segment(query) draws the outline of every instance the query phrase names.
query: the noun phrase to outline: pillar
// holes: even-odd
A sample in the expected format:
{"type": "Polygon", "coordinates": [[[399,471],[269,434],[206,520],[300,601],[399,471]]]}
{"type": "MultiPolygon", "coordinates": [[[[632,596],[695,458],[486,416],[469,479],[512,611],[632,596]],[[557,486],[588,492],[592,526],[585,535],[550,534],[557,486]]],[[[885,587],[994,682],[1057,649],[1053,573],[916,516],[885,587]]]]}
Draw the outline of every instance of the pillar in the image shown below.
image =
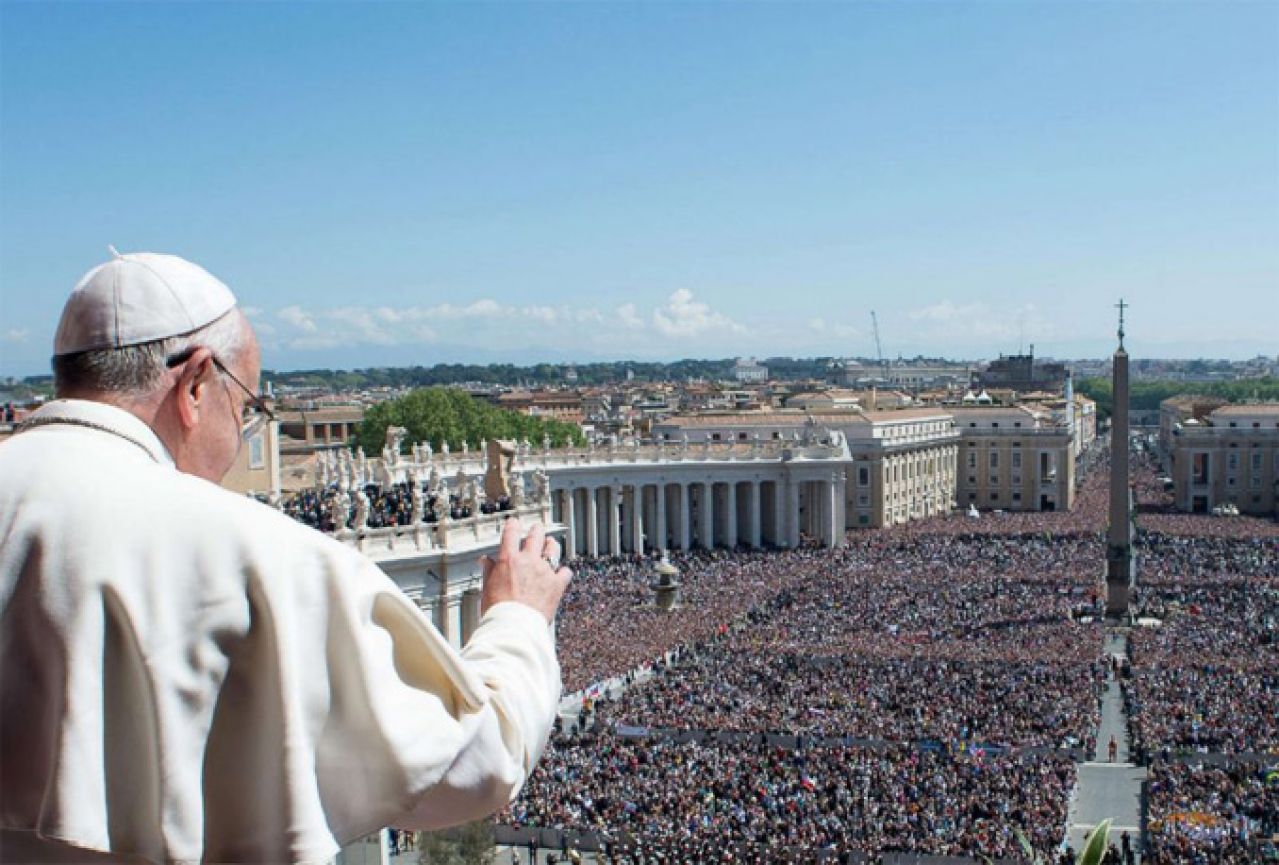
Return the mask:
{"type": "Polygon", "coordinates": [[[578,532],[575,515],[575,491],[570,489],[561,491],[561,506],[562,520],[566,528],[565,548],[563,557],[567,560],[577,556],[578,532]]]}
{"type": "Polygon", "coordinates": [[[599,556],[599,529],[597,499],[597,488],[586,488],[585,492],[586,504],[585,513],[586,535],[586,556],[593,558],[599,556]]]}
{"type": "Polygon", "coordinates": [[[832,549],[838,546],[842,531],[842,526],[838,525],[839,511],[837,497],[838,488],[834,475],[825,485],[827,489],[827,512],[826,516],[827,532],[827,548],[832,549]]]}
{"type": "Polygon", "coordinates": [[[729,549],[733,549],[737,546],[738,540],[737,483],[731,480],[727,485],[726,510],[726,530],[724,536],[724,543],[729,549]]]}
{"type": "Polygon", "coordinates": [[[761,532],[762,517],[761,510],[761,493],[759,480],[752,480],[749,484],[749,542],[751,547],[758,549],[762,543],[761,532]]]}
{"type": "Polygon", "coordinates": [[[461,641],[463,645],[469,640],[479,623],[481,615],[481,590],[477,588],[470,588],[462,593],[461,602],[461,641]]]}
{"type": "Polygon", "coordinates": [[[793,549],[798,547],[800,543],[800,483],[792,478],[788,478],[785,485],[786,498],[785,517],[784,524],[788,530],[785,535],[788,547],[793,549]]]}
{"type": "Polygon", "coordinates": [[[679,548],[686,551],[691,548],[691,524],[689,502],[689,497],[691,492],[687,483],[681,481],[678,485],[679,493],[680,526],[679,543],[679,548]]]}
{"type": "Polygon", "coordinates": [[[644,487],[640,485],[634,485],[629,488],[630,514],[630,551],[636,553],[644,553],[643,493],[644,487]]]}
{"type": "Polygon", "coordinates": [[[607,514],[608,520],[609,544],[609,554],[614,555],[622,554],[620,534],[621,536],[622,515],[620,511],[622,492],[620,485],[607,488],[608,504],[607,514]]]}
{"type": "Polygon", "coordinates": [[[655,531],[656,539],[655,548],[660,552],[665,552],[668,548],[666,503],[667,489],[665,482],[661,482],[656,486],[655,505],[655,531]]]}
{"type": "Polygon", "coordinates": [[[846,534],[848,526],[847,509],[847,476],[845,471],[841,470],[835,474],[835,488],[836,514],[835,523],[837,527],[837,537],[836,546],[841,547],[845,544],[846,534]]]}
{"type": "Polygon", "coordinates": [[[789,537],[786,506],[786,491],[787,479],[779,478],[774,483],[774,530],[775,546],[784,547],[788,546],[789,537]]]}
{"type": "Polygon", "coordinates": [[[714,484],[710,480],[701,485],[702,494],[701,511],[701,545],[706,549],[713,549],[715,545],[715,521],[714,484]]]}

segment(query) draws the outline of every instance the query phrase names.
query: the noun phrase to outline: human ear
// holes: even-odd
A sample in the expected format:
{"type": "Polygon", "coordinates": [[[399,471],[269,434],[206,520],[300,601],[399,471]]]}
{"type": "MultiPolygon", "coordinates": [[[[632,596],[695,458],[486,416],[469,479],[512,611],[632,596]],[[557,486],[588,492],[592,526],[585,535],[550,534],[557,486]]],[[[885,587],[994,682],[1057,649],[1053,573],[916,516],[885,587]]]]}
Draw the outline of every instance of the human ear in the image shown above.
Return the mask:
{"type": "Polygon", "coordinates": [[[182,364],[177,370],[178,380],[175,389],[177,399],[178,419],[185,430],[193,428],[198,424],[200,408],[208,400],[210,386],[218,373],[212,359],[212,353],[206,348],[198,348],[182,364]]]}

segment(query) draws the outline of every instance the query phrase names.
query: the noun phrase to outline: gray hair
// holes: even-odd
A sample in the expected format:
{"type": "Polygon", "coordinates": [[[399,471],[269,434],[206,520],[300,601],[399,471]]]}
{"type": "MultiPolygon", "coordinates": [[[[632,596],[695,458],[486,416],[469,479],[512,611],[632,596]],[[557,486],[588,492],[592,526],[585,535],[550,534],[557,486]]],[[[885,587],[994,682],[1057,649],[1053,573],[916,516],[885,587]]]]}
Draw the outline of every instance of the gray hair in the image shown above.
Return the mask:
{"type": "Polygon", "coordinates": [[[189,334],[122,347],[92,350],[54,357],[52,361],[56,393],[60,396],[69,393],[84,392],[147,395],[157,388],[167,372],[170,361],[201,347],[208,348],[214,356],[228,364],[245,348],[247,326],[242,312],[236,307],[215,321],[189,334]]]}

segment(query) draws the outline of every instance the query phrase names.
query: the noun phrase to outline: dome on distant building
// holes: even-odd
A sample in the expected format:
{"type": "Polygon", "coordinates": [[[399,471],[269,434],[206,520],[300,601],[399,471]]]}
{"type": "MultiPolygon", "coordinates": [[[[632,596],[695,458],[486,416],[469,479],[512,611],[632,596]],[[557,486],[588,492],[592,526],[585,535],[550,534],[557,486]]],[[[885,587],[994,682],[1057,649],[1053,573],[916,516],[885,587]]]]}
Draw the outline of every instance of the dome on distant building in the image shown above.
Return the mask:
{"type": "Polygon", "coordinates": [[[992,398],[984,388],[976,398],[977,403],[984,403],[988,404],[993,402],[992,398]]]}
{"type": "Polygon", "coordinates": [[[962,402],[967,403],[972,403],[977,401],[977,396],[969,389],[962,398],[962,402]]]}

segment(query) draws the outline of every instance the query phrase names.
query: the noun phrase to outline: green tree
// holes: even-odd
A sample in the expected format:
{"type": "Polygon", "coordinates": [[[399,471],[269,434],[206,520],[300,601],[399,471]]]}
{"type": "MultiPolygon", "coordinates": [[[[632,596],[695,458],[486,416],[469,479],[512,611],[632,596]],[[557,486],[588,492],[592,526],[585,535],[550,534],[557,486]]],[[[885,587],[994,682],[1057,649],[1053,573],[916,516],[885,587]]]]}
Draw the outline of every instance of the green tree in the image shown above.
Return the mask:
{"type": "Polygon", "coordinates": [[[483,440],[496,438],[517,439],[527,438],[540,445],[543,436],[549,436],[553,445],[584,444],[584,437],[577,425],[529,416],[496,407],[473,398],[464,392],[453,388],[434,387],[415,390],[399,398],[374,405],[367,410],[356,439],[368,454],[379,454],[384,444],[386,430],[390,425],[407,428],[409,441],[428,442],[438,451],[446,441],[454,452],[465,442],[472,448],[478,448],[483,440]]]}
{"type": "Polygon", "coordinates": [[[462,825],[458,833],[457,851],[462,865],[490,865],[494,860],[495,849],[492,825],[486,819],[462,825]]]}

